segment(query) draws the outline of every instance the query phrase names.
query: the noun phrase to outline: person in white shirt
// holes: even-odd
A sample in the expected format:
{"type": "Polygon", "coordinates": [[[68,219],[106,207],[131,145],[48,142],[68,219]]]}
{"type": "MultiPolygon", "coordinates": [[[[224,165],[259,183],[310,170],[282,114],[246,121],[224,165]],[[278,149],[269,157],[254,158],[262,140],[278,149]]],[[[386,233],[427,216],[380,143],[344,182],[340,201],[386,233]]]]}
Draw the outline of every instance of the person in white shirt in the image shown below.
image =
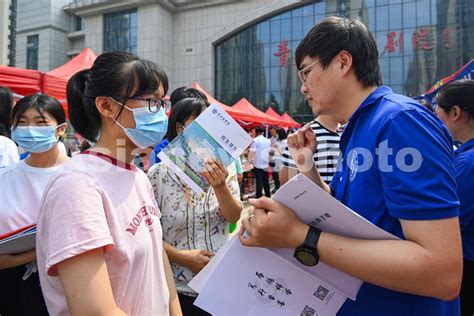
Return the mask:
{"type": "Polygon", "coordinates": [[[13,97],[10,89],[6,87],[0,86],[0,169],[8,166],[9,165],[13,164],[19,160],[19,156],[17,147],[14,142],[10,140],[11,117],[13,101],[13,97]]]}
{"type": "Polygon", "coordinates": [[[269,164],[272,169],[272,177],[274,181],[275,186],[273,190],[272,189],[272,194],[276,192],[280,188],[281,184],[279,178],[279,172],[281,169],[282,155],[284,150],[287,145],[287,134],[285,130],[281,128],[275,126],[270,129],[272,136],[270,140],[271,144],[271,149],[269,152],[269,164]]]}
{"type": "Polygon", "coordinates": [[[18,149],[14,142],[6,136],[0,135],[0,170],[19,161],[18,149]]]}
{"type": "Polygon", "coordinates": [[[249,152],[249,161],[251,161],[254,167],[253,170],[256,180],[256,198],[262,197],[262,186],[265,192],[265,196],[270,197],[271,195],[268,174],[269,161],[268,160],[269,156],[269,152],[271,148],[270,140],[263,136],[264,129],[260,127],[255,129],[255,137],[253,142],[250,147],[249,152]]]}
{"type": "MultiPolygon", "coordinates": [[[[45,95],[31,95],[20,100],[13,109],[13,119],[12,138],[30,153],[29,157],[0,171],[0,231],[0,235],[37,223],[40,201],[47,183],[53,174],[68,158],[64,153],[59,150],[58,139],[65,131],[67,127],[64,110],[59,102],[52,97],[45,95]]],[[[39,283],[38,273],[29,274],[36,268],[36,256],[35,249],[25,253],[0,255],[0,277],[2,284],[0,288],[0,315],[48,315],[39,283]]]]}

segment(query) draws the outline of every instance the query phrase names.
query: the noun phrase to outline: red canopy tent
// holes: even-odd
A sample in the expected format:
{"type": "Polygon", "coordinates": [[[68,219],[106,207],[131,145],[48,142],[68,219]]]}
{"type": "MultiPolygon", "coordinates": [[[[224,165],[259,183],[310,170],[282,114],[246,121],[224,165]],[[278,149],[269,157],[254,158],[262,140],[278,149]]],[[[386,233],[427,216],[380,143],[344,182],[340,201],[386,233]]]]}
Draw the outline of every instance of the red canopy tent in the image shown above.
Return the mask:
{"type": "Polygon", "coordinates": [[[275,112],[278,117],[271,116],[261,111],[252,105],[247,99],[243,98],[231,107],[217,100],[209,94],[206,90],[201,87],[198,83],[194,82],[191,86],[196,89],[202,92],[207,98],[211,103],[215,103],[222,107],[230,116],[240,124],[247,128],[252,127],[259,125],[293,126],[295,126],[295,122],[286,120],[286,119],[281,117],[275,112]]]}
{"type": "Polygon", "coordinates": [[[24,95],[33,94],[42,91],[42,74],[35,70],[30,70],[11,67],[4,66],[0,66],[0,85],[8,87],[15,93],[20,95],[24,95]]]}
{"type": "Polygon", "coordinates": [[[254,123],[253,119],[258,119],[260,120],[262,118],[258,118],[251,116],[249,116],[248,113],[240,111],[239,109],[232,107],[229,106],[217,100],[212,96],[203,88],[197,83],[195,81],[193,84],[192,82],[192,87],[198,90],[204,94],[207,98],[209,102],[218,104],[218,105],[226,111],[232,118],[242,125],[246,127],[248,127],[254,123]]]}
{"type": "Polygon", "coordinates": [[[234,119],[241,121],[255,123],[252,125],[276,125],[278,124],[276,120],[269,116],[252,105],[246,98],[241,98],[237,103],[233,105],[231,109],[237,111],[241,113],[241,115],[234,119]]]}
{"type": "Polygon", "coordinates": [[[0,85],[7,86],[15,93],[23,96],[40,92],[53,96],[59,100],[64,105],[67,114],[66,88],[67,82],[70,77],[77,72],[83,69],[90,68],[95,60],[96,56],[89,48],[84,48],[81,53],[63,65],[47,73],[40,72],[40,71],[17,68],[0,66],[0,85]]]}
{"type": "Polygon", "coordinates": [[[279,121],[280,123],[277,124],[278,126],[286,128],[295,126],[294,125],[294,123],[288,121],[278,114],[273,108],[269,107],[266,111],[265,113],[275,119],[279,121]]]}
{"type": "Polygon", "coordinates": [[[297,122],[286,112],[282,115],[282,119],[283,118],[289,122],[293,124],[292,128],[293,127],[296,127],[297,128],[301,127],[301,124],[297,122]]]}
{"type": "Polygon", "coordinates": [[[217,100],[209,94],[206,90],[201,87],[198,83],[195,82],[191,84],[192,88],[196,89],[203,93],[207,98],[210,103],[215,103],[222,107],[224,110],[228,111],[231,107],[224,104],[217,100]]]}
{"type": "Polygon", "coordinates": [[[47,75],[59,78],[68,79],[74,74],[79,71],[84,69],[91,68],[94,62],[97,57],[93,51],[89,48],[84,48],[81,53],[76,56],[63,65],[48,72],[47,71],[47,75]]]}
{"type": "Polygon", "coordinates": [[[67,62],[63,65],[48,72],[44,76],[43,84],[44,92],[45,93],[55,97],[61,101],[67,112],[67,105],[66,88],[68,80],[76,73],[84,69],[91,68],[94,62],[97,57],[93,51],[89,48],[84,48],[79,54],[67,62]]]}

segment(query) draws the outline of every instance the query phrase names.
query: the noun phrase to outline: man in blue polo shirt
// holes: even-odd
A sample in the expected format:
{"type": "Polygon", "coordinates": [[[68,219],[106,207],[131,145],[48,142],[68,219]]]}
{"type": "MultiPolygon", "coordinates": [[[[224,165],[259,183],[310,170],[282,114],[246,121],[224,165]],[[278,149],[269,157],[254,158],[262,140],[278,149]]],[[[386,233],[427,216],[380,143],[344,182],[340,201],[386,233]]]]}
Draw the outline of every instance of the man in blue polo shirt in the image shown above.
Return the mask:
{"type": "Polygon", "coordinates": [[[458,216],[459,206],[456,189],[452,141],[446,128],[433,114],[408,97],[394,94],[390,88],[381,86],[382,82],[376,43],[373,36],[360,21],[337,17],[328,17],[318,24],[307,34],[298,47],[295,58],[302,84],[301,90],[308,100],[314,113],[336,116],[341,124],[346,124],[340,143],[340,167],[329,186],[325,184],[311,160],[317,141],[308,126],[289,137],[288,145],[300,171],[347,206],[376,225],[397,236],[401,240],[361,240],[328,233],[302,223],[291,210],[267,197],[251,201],[254,207],[249,217],[242,220],[243,227],[250,236],[244,237],[242,229],[240,236],[241,243],[248,246],[270,247],[295,249],[295,256],[302,264],[313,265],[320,260],[336,268],[365,281],[358,294],[356,301],[347,300],[337,315],[459,315],[459,292],[462,270],[462,255],[458,216]]]}

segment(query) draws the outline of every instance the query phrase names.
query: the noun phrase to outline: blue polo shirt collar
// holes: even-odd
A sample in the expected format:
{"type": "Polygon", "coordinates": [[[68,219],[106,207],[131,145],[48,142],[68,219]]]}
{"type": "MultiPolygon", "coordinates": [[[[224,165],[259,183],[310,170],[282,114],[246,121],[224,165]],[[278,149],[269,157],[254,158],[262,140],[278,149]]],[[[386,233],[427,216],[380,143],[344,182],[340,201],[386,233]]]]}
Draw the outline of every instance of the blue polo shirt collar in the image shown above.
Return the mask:
{"type": "Polygon", "coordinates": [[[340,150],[344,153],[347,146],[348,141],[356,124],[357,118],[365,111],[373,106],[378,104],[377,101],[381,98],[389,94],[393,93],[391,88],[384,86],[380,86],[374,90],[361,104],[351,116],[347,124],[346,125],[340,141],[340,150]]]}
{"type": "Polygon", "coordinates": [[[366,109],[374,105],[380,98],[385,96],[386,95],[393,93],[392,89],[386,86],[380,86],[374,90],[361,104],[353,114],[350,118],[349,121],[357,119],[358,116],[366,109]]]}
{"type": "Polygon", "coordinates": [[[461,145],[455,152],[456,155],[467,151],[473,148],[474,146],[474,138],[470,140],[461,145]]]}

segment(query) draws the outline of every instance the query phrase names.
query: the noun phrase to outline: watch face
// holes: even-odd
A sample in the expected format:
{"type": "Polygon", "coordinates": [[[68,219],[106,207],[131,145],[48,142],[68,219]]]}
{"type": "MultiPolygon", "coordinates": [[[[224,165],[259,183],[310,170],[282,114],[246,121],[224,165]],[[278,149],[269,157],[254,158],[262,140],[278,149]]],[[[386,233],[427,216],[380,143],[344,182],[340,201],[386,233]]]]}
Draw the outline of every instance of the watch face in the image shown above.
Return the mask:
{"type": "Polygon", "coordinates": [[[320,259],[316,256],[318,255],[307,250],[302,249],[298,251],[297,251],[295,255],[298,260],[303,264],[307,266],[313,266],[317,264],[319,260],[320,259]]]}

